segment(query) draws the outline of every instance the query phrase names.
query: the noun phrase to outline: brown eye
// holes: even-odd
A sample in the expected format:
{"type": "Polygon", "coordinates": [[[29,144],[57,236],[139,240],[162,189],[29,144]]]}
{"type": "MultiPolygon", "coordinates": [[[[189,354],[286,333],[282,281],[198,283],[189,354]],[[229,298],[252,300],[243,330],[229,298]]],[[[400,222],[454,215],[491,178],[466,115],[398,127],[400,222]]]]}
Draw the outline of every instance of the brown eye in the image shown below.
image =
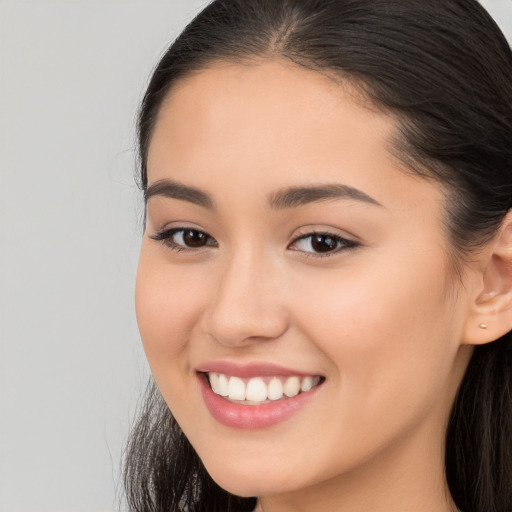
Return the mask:
{"type": "Polygon", "coordinates": [[[207,233],[197,229],[185,228],[171,228],[155,235],[150,238],[162,242],[171,249],[179,251],[199,249],[209,246],[213,247],[217,247],[217,242],[207,233]]]}
{"type": "Polygon", "coordinates": [[[311,246],[314,251],[319,253],[323,253],[333,251],[338,247],[338,240],[331,236],[327,235],[318,234],[313,236],[311,240],[311,246]]]}
{"type": "Polygon", "coordinates": [[[302,236],[295,240],[289,247],[292,250],[299,251],[313,256],[315,255],[320,256],[334,254],[344,250],[351,249],[357,247],[358,243],[330,233],[311,233],[302,236]]]}
{"type": "Polygon", "coordinates": [[[188,247],[195,248],[206,246],[208,239],[207,235],[203,232],[189,229],[190,230],[183,230],[183,234],[182,236],[184,245],[188,247]]]}

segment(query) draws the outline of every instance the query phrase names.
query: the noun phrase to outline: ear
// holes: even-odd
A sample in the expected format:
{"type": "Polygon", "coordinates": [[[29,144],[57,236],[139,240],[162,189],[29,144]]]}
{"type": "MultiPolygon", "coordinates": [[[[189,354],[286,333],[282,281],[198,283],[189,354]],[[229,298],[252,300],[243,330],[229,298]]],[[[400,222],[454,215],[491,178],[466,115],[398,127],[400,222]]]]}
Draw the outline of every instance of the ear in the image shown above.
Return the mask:
{"type": "Polygon", "coordinates": [[[494,238],[487,244],[478,257],[478,271],[476,271],[477,283],[470,297],[470,310],[464,330],[463,344],[478,345],[491,342],[501,337],[512,329],[512,210],[509,210],[502,223],[500,228],[494,238]]]}

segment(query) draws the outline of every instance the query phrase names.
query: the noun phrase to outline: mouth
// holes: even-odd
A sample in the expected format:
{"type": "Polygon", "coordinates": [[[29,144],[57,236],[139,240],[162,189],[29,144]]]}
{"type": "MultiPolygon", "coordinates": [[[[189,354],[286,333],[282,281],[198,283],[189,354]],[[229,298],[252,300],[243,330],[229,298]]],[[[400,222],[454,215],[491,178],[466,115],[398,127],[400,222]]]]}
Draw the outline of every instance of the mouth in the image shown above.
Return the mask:
{"type": "Polygon", "coordinates": [[[279,375],[267,375],[245,378],[217,372],[203,372],[205,378],[214,394],[219,396],[232,403],[251,406],[263,405],[292,398],[309,392],[324,382],[324,378],[317,375],[308,375],[304,376],[294,375],[283,376],[279,375]]]}
{"type": "Polygon", "coordinates": [[[284,422],[297,414],[312,402],[316,402],[322,394],[321,390],[326,379],[324,376],[299,371],[265,362],[237,363],[219,360],[204,363],[195,369],[204,402],[212,417],[218,422],[229,428],[254,430],[272,427],[284,422]]]}

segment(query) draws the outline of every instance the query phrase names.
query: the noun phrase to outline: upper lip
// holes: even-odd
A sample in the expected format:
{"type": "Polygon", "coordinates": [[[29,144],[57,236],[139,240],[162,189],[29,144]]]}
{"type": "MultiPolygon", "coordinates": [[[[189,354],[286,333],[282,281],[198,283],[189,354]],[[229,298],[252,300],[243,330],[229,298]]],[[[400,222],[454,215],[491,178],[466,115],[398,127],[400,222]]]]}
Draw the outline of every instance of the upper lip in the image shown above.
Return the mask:
{"type": "Polygon", "coordinates": [[[196,372],[204,373],[213,372],[243,378],[249,378],[261,376],[275,376],[279,375],[286,376],[295,376],[302,377],[319,375],[316,373],[306,372],[277,365],[270,363],[261,362],[243,363],[221,360],[217,360],[203,363],[196,368],[196,372]]]}

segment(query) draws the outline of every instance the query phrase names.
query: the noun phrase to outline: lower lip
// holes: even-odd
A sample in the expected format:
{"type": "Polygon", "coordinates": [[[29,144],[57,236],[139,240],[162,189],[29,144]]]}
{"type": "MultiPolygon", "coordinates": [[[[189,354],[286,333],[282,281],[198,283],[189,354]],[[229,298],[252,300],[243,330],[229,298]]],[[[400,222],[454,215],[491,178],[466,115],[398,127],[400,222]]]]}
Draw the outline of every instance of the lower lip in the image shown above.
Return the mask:
{"type": "Polygon", "coordinates": [[[291,398],[286,398],[260,405],[244,405],[231,402],[213,392],[204,374],[198,374],[203,398],[207,407],[211,414],[217,421],[226,426],[239,429],[253,430],[270,427],[286,420],[305,406],[310,399],[314,396],[321,385],[317,385],[310,391],[301,393],[291,398]]]}

